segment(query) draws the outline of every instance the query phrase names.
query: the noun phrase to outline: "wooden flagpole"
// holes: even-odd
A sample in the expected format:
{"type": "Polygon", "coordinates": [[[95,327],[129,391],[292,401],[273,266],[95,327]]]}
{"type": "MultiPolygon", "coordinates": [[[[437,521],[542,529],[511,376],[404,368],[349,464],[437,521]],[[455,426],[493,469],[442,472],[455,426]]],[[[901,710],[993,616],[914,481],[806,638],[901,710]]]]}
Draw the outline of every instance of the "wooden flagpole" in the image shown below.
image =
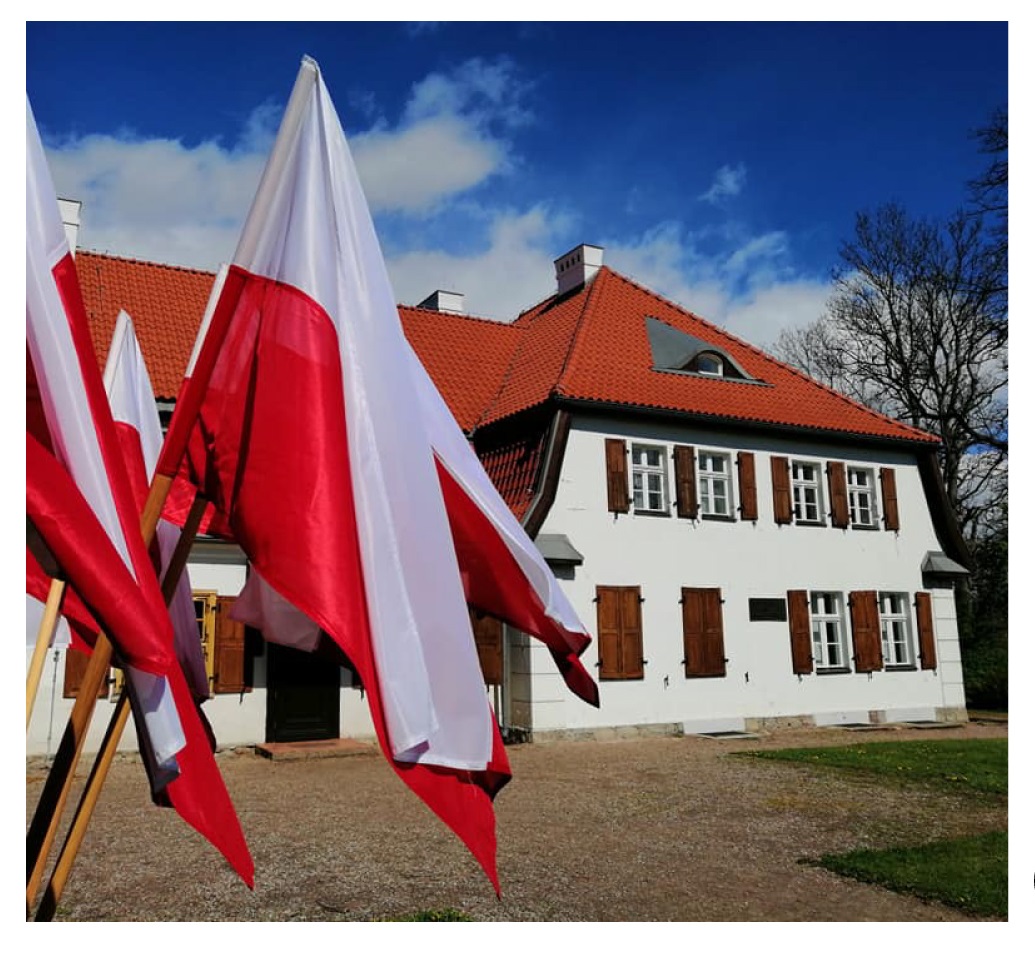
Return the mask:
{"type": "MultiPolygon", "coordinates": [[[[112,660],[112,644],[104,633],[99,633],[88,663],[72,710],[27,834],[27,909],[31,909],[42,879],[44,870],[73,782],[99,692],[112,660]]],[[[155,475],[141,518],[141,532],[145,545],[149,547],[154,538],[158,521],[173,482],[171,477],[155,475]]]]}
{"type": "MultiPolygon", "coordinates": [[[[35,920],[48,920],[52,919],[76,858],[116,751],[130,712],[127,693],[124,689],[118,702],[96,760],[83,792],[69,830],[36,915],[35,920]]],[[[173,554],[162,580],[162,592],[167,604],[171,601],[185,566],[207,504],[203,497],[196,495],[173,554]]]]}
{"type": "Polygon", "coordinates": [[[61,604],[65,590],[65,581],[55,578],[51,582],[44,608],[44,613],[39,626],[33,653],[27,675],[26,700],[26,725],[27,731],[30,722],[47,653],[57,626],[61,604]]]}

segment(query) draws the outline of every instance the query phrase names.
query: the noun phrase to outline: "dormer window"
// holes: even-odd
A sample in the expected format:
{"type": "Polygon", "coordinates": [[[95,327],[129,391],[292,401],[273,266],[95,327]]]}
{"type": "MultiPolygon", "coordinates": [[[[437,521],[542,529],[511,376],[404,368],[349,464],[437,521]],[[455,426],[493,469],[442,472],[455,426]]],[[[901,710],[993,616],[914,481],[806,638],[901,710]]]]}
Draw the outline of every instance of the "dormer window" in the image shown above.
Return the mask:
{"type": "Polygon", "coordinates": [[[724,366],[722,358],[718,355],[712,352],[705,352],[696,356],[688,370],[694,370],[698,373],[711,376],[723,376],[724,372],[724,366]]]}
{"type": "Polygon", "coordinates": [[[753,379],[730,353],[713,341],[704,341],[648,315],[644,319],[653,362],[653,370],[693,376],[697,375],[739,381],[761,382],[753,379]]]}

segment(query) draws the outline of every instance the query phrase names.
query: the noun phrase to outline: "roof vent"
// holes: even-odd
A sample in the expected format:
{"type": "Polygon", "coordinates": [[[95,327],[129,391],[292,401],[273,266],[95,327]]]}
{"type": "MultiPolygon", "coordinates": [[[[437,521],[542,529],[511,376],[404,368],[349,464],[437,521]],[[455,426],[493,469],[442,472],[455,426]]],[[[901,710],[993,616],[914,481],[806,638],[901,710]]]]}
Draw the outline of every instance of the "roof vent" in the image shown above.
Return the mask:
{"type": "Polygon", "coordinates": [[[447,313],[464,314],[464,294],[440,290],[436,290],[416,306],[447,313]]]}
{"type": "Polygon", "coordinates": [[[560,295],[579,287],[591,281],[603,264],[603,248],[595,245],[580,244],[554,261],[557,283],[557,294],[560,295]]]}

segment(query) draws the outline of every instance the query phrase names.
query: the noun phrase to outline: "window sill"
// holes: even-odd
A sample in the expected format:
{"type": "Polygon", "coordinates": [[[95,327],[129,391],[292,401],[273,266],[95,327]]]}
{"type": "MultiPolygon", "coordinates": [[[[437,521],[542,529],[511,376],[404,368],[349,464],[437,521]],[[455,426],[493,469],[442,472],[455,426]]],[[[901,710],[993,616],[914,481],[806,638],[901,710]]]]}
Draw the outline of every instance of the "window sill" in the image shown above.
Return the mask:
{"type": "Polygon", "coordinates": [[[644,681],[644,674],[634,675],[605,675],[601,674],[599,677],[599,682],[615,682],[638,681],[644,681]]]}
{"type": "Polygon", "coordinates": [[[796,519],[793,521],[795,526],[810,527],[819,527],[824,528],[828,525],[826,521],[810,520],[798,520],[796,519]]]}
{"type": "Polygon", "coordinates": [[[670,518],[671,514],[669,512],[660,510],[649,510],[633,509],[633,515],[642,516],[655,517],[670,518]]]}
{"type": "Polygon", "coordinates": [[[914,671],[918,670],[916,664],[897,664],[893,665],[889,664],[885,664],[884,671],[891,672],[914,671]]]}
{"type": "Polygon", "coordinates": [[[851,524],[851,530],[872,531],[879,531],[879,526],[875,524],[853,524],[851,524]]]}
{"type": "Polygon", "coordinates": [[[706,514],[702,513],[700,517],[701,520],[721,522],[736,522],[736,517],[732,515],[706,514]]]}
{"type": "Polygon", "coordinates": [[[840,667],[815,668],[815,674],[819,676],[828,675],[832,675],[851,674],[851,669],[846,666],[840,667]]]}

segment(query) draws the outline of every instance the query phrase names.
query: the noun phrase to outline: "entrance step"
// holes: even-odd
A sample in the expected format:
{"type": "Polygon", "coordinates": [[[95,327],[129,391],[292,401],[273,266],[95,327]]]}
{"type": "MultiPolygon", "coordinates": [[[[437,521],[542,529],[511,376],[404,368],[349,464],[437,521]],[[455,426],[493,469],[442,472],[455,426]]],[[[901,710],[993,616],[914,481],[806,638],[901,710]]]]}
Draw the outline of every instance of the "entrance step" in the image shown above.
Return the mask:
{"type": "Polygon", "coordinates": [[[297,742],[272,742],[257,744],[255,749],[257,754],[271,760],[282,761],[345,757],[367,754],[376,754],[378,749],[375,745],[348,738],[334,739],[297,742]]]}

